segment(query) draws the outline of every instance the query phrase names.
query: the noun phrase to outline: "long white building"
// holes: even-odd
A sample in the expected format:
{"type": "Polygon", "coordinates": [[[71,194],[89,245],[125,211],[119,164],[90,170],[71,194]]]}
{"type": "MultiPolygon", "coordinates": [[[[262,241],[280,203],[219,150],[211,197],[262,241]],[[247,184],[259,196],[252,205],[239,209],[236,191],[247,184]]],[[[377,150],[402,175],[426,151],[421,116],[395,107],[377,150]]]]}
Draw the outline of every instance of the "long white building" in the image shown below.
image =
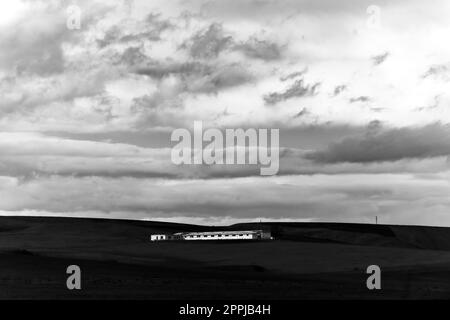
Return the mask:
{"type": "Polygon", "coordinates": [[[237,230],[235,231],[224,231],[202,232],[192,232],[169,234],[152,234],[150,238],[151,241],[183,240],[193,241],[198,240],[268,240],[272,239],[270,231],[256,230],[247,230],[245,231],[237,230]]]}

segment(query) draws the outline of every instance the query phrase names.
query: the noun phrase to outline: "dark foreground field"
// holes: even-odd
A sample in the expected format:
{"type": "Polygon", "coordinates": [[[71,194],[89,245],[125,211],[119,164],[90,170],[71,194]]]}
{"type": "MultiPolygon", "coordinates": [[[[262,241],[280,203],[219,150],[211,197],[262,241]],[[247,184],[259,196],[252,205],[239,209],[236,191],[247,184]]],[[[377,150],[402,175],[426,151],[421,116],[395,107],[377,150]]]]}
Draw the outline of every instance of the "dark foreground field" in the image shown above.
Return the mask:
{"type": "Polygon", "coordinates": [[[151,233],[221,229],[200,226],[153,222],[89,219],[0,217],[0,299],[91,299],[311,299],[450,299],[450,229],[444,228],[320,223],[276,223],[235,225],[228,229],[247,229],[264,228],[271,229],[277,240],[259,242],[231,241],[150,243],[148,239],[151,233]],[[373,263],[382,268],[382,290],[370,292],[366,287],[366,267],[373,263]],[[66,267],[74,264],[80,266],[82,271],[82,289],[70,291],[66,287],[66,267]]]}

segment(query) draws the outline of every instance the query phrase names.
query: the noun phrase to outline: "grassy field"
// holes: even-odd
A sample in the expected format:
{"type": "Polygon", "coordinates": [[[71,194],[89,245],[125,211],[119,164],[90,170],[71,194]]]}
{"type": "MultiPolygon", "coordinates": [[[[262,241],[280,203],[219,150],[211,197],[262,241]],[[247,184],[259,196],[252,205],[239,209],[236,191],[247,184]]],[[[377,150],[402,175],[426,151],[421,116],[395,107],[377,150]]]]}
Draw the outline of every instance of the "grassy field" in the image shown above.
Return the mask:
{"type": "Polygon", "coordinates": [[[445,228],[319,223],[286,223],[244,224],[222,228],[155,222],[92,219],[0,217],[0,299],[44,299],[48,298],[67,299],[247,299],[251,298],[266,299],[409,299],[450,298],[450,230],[445,228]],[[261,227],[272,230],[276,240],[255,242],[237,241],[164,242],[152,243],[148,239],[151,233],[232,229],[252,229],[261,227]],[[382,291],[369,291],[366,287],[366,267],[372,264],[378,264],[382,270],[382,291]],[[82,272],[82,291],[69,291],[66,287],[66,267],[73,264],[80,265],[82,272]]]}

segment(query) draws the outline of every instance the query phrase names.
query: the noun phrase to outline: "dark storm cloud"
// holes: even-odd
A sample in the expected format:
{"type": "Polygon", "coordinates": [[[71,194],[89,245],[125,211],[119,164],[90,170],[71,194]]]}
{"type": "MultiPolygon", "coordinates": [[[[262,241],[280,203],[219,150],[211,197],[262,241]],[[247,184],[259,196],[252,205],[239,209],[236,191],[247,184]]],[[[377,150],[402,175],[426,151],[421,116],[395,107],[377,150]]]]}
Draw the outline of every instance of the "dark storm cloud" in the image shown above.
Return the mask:
{"type": "Polygon", "coordinates": [[[280,81],[284,81],[282,82],[289,80],[299,77],[303,76],[308,70],[308,68],[304,68],[303,70],[299,71],[293,72],[287,75],[280,78],[280,81]]]}
{"type": "MultiPolygon", "coordinates": [[[[77,164],[72,166],[67,163],[66,168],[40,168],[26,163],[20,158],[14,160],[0,159],[0,164],[4,167],[8,166],[7,169],[0,167],[0,173],[4,176],[17,177],[21,182],[51,177],[53,176],[78,178],[93,177],[118,178],[128,177],[132,178],[141,179],[162,178],[169,179],[178,179],[183,178],[183,174],[175,167],[170,170],[161,171],[161,168],[139,168],[114,166],[108,163],[108,159],[97,159],[105,164],[105,167],[92,166],[92,160],[89,164],[89,158],[84,159],[85,168],[77,164]]],[[[55,158],[52,163],[56,163],[55,158]]]]}
{"type": "Polygon", "coordinates": [[[260,40],[255,37],[253,37],[243,43],[239,44],[234,47],[235,49],[243,52],[247,56],[251,58],[255,58],[268,61],[273,60],[278,60],[282,58],[281,52],[281,48],[276,43],[270,42],[266,40],[260,40]]]}
{"type": "Polygon", "coordinates": [[[199,78],[195,79],[191,82],[187,83],[189,90],[194,92],[211,93],[215,93],[223,89],[238,86],[252,81],[253,77],[248,71],[239,64],[231,64],[218,68],[210,73],[206,74],[199,78]]]}
{"type": "Polygon", "coordinates": [[[187,41],[182,45],[182,48],[188,48],[192,57],[197,58],[203,58],[208,59],[217,57],[220,53],[231,45],[232,41],[232,37],[225,34],[221,24],[213,23],[205,30],[200,31],[194,35],[187,41]]]}
{"type": "MultiPolygon", "coordinates": [[[[260,165],[214,165],[176,166],[170,161],[171,145],[145,148],[130,144],[118,143],[103,136],[98,142],[86,140],[86,136],[81,140],[20,133],[22,134],[0,134],[0,177],[14,177],[23,181],[37,180],[52,177],[68,177],[76,179],[87,178],[109,178],[113,179],[128,178],[143,180],[158,178],[169,180],[184,180],[199,179],[203,180],[220,179],[232,180],[241,177],[260,177],[260,165]]],[[[329,147],[323,151],[312,151],[297,148],[280,147],[280,169],[277,175],[280,176],[324,174],[329,175],[352,174],[362,173],[367,174],[390,173],[437,173],[448,167],[445,156],[426,159],[398,159],[391,157],[392,161],[379,162],[357,159],[349,160],[353,153],[362,151],[356,147],[345,147],[343,152],[348,152],[344,156],[340,153],[335,157],[323,153],[336,151],[329,147]]],[[[146,113],[149,117],[146,124],[163,125],[170,119],[173,123],[178,115],[163,112],[157,109],[152,113],[146,113]]],[[[337,128],[304,128],[305,132],[322,135],[319,131],[330,130],[326,139],[336,140],[336,136],[348,135],[337,128]],[[334,137],[328,136],[334,133],[334,137]]],[[[366,130],[365,137],[382,135],[380,122],[373,121],[366,130]]],[[[378,148],[383,155],[393,150],[398,150],[397,146],[379,147],[380,143],[375,142],[375,151],[363,152],[365,154],[374,154],[378,148]]],[[[298,135],[295,141],[303,146],[298,135]]],[[[410,145],[410,149],[414,149],[417,145],[410,145]]],[[[359,129],[353,128],[353,135],[359,129]]],[[[396,140],[389,137],[384,140],[396,140]]]]}
{"type": "Polygon", "coordinates": [[[413,127],[385,130],[375,130],[369,131],[366,135],[346,138],[338,142],[330,144],[323,150],[312,152],[306,155],[306,158],[320,162],[327,163],[350,162],[359,162],[364,163],[382,161],[394,161],[406,158],[426,158],[450,155],[450,125],[433,124],[419,128],[413,127]]]}
{"type": "Polygon", "coordinates": [[[128,30],[122,26],[114,26],[107,30],[102,38],[97,40],[98,45],[102,48],[111,45],[111,44],[126,43],[134,41],[142,42],[151,41],[157,41],[161,40],[161,34],[165,31],[174,28],[174,26],[168,19],[162,19],[159,14],[150,13],[143,21],[137,21],[136,24],[137,31],[128,30]]]}
{"type": "Polygon", "coordinates": [[[222,52],[228,49],[242,52],[245,55],[250,58],[259,59],[268,61],[281,59],[282,55],[282,47],[275,43],[267,40],[261,40],[254,36],[245,41],[237,43],[232,36],[226,33],[221,24],[217,23],[212,23],[211,25],[195,34],[189,39],[182,44],[181,48],[188,49],[192,57],[198,59],[210,59],[215,58],[222,52]]]}
{"type": "Polygon", "coordinates": [[[135,128],[139,130],[143,130],[148,128],[160,126],[164,127],[165,126],[169,127],[176,126],[182,126],[182,119],[180,116],[180,110],[182,110],[183,103],[180,92],[176,92],[172,94],[166,94],[160,91],[157,91],[150,95],[145,95],[140,97],[134,98],[130,108],[130,112],[137,117],[135,128]]]}
{"type": "Polygon", "coordinates": [[[338,95],[347,89],[347,86],[345,85],[338,85],[340,86],[336,86],[334,90],[333,95],[336,96],[338,95]]]}
{"type": "Polygon", "coordinates": [[[351,103],[360,102],[367,102],[371,100],[370,97],[366,96],[360,96],[358,97],[354,97],[349,99],[350,104],[351,103]]]}
{"type": "Polygon", "coordinates": [[[373,120],[371,121],[370,121],[366,128],[368,134],[379,133],[383,126],[383,123],[379,120],[373,120]]]}
{"type": "Polygon", "coordinates": [[[170,62],[166,63],[162,62],[154,61],[147,66],[139,68],[134,72],[141,75],[146,75],[153,78],[160,79],[172,75],[178,75],[187,76],[207,74],[212,72],[212,67],[206,64],[198,62],[170,62]]]}
{"type": "Polygon", "coordinates": [[[280,59],[280,50],[278,46],[270,42],[252,37],[246,42],[236,45],[232,37],[226,34],[221,25],[217,23],[213,23],[207,28],[198,32],[182,44],[181,48],[188,50],[192,59],[176,61],[170,59],[162,60],[156,60],[151,58],[144,53],[142,47],[129,47],[120,55],[116,56],[116,64],[122,64],[130,68],[132,73],[149,76],[157,81],[169,76],[175,76],[181,83],[179,87],[180,91],[196,93],[216,93],[224,89],[242,85],[255,80],[254,76],[241,62],[226,62],[208,61],[218,56],[225,49],[241,51],[247,56],[264,60],[280,59]]]}
{"type": "Polygon", "coordinates": [[[241,85],[253,81],[253,75],[239,63],[234,63],[223,65],[218,65],[195,62],[170,62],[166,63],[154,62],[147,66],[139,68],[134,72],[138,74],[146,75],[159,80],[170,75],[175,75],[181,80],[181,90],[196,93],[216,93],[224,89],[241,85]]]}
{"type": "Polygon", "coordinates": [[[127,67],[132,68],[137,68],[138,71],[141,65],[142,66],[149,62],[149,57],[142,52],[142,48],[140,47],[129,47],[120,54],[116,54],[113,60],[115,64],[124,65],[127,67]]]}
{"type": "Polygon", "coordinates": [[[389,52],[385,52],[385,53],[378,55],[372,57],[373,64],[376,66],[381,64],[386,60],[389,55],[389,52]]]}
{"type": "Polygon", "coordinates": [[[295,114],[293,118],[295,119],[296,118],[300,118],[306,115],[310,114],[310,113],[307,108],[303,108],[301,111],[296,114],[295,114]]]}
{"type": "Polygon", "coordinates": [[[267,104],[271,105],[293,98],[305,97],[309,96],[313,96],[317,94],[317,90],[320,85],[318,82],[311,85],[305,83],[303,79],[300,79],[295,81],[292,85],[283,92],[275,92],[268,94],[264,96],[264,100],[267,104]]]}
{"type": "Polygon", "coordinates": [[[131,111],[137,113],[145,111],[145,110],[150,111],[156,111],[158,108],[160,111],[164,111],[160,109],[169,108],[178,108],[182,106],[181,101],[175,97],[169,97],[161,92],[157,90],[154,94],[141,96],[133,99],[133,102],[131,106],[131,111]]]}

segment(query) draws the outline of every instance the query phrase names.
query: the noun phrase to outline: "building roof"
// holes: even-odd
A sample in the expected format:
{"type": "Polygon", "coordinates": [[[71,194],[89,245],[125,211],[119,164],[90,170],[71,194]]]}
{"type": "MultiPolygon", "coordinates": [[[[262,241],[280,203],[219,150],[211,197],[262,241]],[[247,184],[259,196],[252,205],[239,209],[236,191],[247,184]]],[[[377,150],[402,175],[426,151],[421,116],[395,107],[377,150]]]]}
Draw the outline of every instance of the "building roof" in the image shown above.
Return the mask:
{"type": "Polygon", "coordinates": [[[175,233],[175,235],[217,235],[242,234],[247,233],[254,234],[264,232],[261,230],[236,230],[232,231],[218,231],[198,232],[189,232],[175,233]]]}

